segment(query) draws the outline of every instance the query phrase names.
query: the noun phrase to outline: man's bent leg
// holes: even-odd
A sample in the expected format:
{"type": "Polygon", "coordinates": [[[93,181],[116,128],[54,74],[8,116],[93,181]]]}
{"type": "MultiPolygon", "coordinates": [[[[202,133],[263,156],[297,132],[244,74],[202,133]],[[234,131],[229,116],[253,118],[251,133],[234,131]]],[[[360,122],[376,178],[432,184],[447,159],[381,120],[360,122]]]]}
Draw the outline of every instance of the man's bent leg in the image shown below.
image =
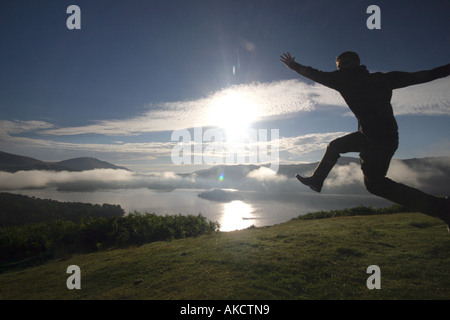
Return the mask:
{"type": "Polygon", "coordinates": [[[364,141],[363,135],[359,132],[355,132],[334,140],[328,145],[325,154],[311,177],[303,177],[297,174],[296,177],[302,183],[308,186],[314,191],[321,192],[324,181],[336,163],[342,153],[355,152],[360,152],[364,141]]]}

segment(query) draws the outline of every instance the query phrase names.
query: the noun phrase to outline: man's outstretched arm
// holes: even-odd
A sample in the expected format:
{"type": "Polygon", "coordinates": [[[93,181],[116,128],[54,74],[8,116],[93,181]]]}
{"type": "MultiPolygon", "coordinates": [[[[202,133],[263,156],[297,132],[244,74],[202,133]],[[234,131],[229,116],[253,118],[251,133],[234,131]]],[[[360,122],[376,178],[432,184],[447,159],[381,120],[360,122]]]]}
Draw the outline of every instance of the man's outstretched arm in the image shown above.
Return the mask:
{"type": "Polygon", "coordinates": [[[292,69],[296,66],[294,65],[298,63],[295,62],[295,57],[291,57],[290,53],[285,53],[281,55],[280,60],[282,62],[288,67],[292,69]]]}
{"type": "Polygon", "coordinates": [[[326,72],[315,69],[311,67],[301,65],[295,61],[295,57],[293,57],[288,53],[284,53],[281,57],[280,61],[286,65],[289,68],[295,71],[301,75],[313,81],[317,82],[326,86],[334,89],[336,81],[335,82],[334,72],[326,72]]]}
{"type": "Polygon", "coordinates": [[[418,84],[429,82],[450,75],[450,64],[449,64],[429,70],[415,72],[402,72],[396,71],[387,73],[388,81],[393,90],[394,89],[401,88],[413,85],[418,84]]]}

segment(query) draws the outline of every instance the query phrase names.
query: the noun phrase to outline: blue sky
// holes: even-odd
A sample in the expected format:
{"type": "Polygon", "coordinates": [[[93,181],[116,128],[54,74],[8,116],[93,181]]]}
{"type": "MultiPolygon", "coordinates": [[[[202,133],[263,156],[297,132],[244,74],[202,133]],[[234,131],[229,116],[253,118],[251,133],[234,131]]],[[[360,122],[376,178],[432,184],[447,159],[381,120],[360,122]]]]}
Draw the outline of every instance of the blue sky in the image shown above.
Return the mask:
{"type": "MultiPolygon", "coordinates": [[[[326,144],[334,138],[357,129],[357,123],[337,93],[298,76],[279,62],[279,56],[284,52],[290,52],[298,62],[327,71],[335,70],[335,56],[350,49],[359,53],[363,64],[371,71],[416,71],[429,69],[449,63],[450,51],[450,2],[446,0],[420,1],[327,1],[323,0],[267,1],[263,0],[229,1],[105,1],[101,0],[43,1],[5,0],[0,5],[0,150],[50,161],[55,161],[82,156],[91,156],[139,171],[166,171],[191,172],[195,167],[172,164],[171,152],[177,143],[171,140],[173,131],[185,129],[236,126],[279,131],[280,163],[291,163],[320,160],[326,144]],[[381,8],[381,30],[370,30],[366,27],[367,7],[373,3],[381,8]],[[67,6],[77,4],[81,11],[81,30],[69,30],[66,26],[67,6]]],[[[399,90],[394,94],[393,104],[400,128],[400,147],[395,157],[404,158],[435,156],[450,156],[450,82],[448,78],[399,90]]]]}

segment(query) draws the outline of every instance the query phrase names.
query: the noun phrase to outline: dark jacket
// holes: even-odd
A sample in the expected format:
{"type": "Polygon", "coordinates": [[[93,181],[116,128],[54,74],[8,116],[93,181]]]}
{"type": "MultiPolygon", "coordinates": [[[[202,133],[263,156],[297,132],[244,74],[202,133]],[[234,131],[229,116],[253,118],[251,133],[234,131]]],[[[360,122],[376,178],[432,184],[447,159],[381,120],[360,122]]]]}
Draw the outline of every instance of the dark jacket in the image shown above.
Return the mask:
{"type": "Polygon", "coordinates": [[[303,76],[316,82],[336,90],[340,93],[358,120],[358,130],[364,134],[369,138],[376,139],[389,139],[398,135],[398,127],[394,117],[391,102],[392,93],[393,89],[401,88],[430,81],[450,75],[450,64],[430,70],[410,73],[397,71],[385,73],[369,73],[365,66],[360,66],[354,69],[340,70],[332,72],[325,72],[293,62],[289,67],[303,76]]]}

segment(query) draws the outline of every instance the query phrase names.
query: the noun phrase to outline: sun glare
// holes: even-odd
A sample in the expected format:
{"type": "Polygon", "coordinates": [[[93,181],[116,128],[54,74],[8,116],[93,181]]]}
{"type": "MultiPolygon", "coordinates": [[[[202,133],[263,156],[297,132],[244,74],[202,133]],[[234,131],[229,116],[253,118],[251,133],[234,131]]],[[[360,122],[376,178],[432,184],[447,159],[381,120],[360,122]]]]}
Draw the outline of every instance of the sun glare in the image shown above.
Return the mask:
{"type": "Polygon", "coordinates": [[[238,138],[240,138],[246,134],[251,125],[257,118],[257,106],[255,102],[251,100],[251,98],[242,93],[231,91],[219,95],[215,98],[210,110],[209,121],[211,125],[223,129],[226,136],[227,140],[232,140],[238,138]]]}
{"type": "Polygon", "coordinates": [[[222,220],[219,222],[221,226],[220,229],[222,231],[229,231],[243,229],[250,227],[254,223],[254,219],[252,219],[252,215],[254,211],[252,206],[242,201],[234,201],[224,204],[222,220]]]}

